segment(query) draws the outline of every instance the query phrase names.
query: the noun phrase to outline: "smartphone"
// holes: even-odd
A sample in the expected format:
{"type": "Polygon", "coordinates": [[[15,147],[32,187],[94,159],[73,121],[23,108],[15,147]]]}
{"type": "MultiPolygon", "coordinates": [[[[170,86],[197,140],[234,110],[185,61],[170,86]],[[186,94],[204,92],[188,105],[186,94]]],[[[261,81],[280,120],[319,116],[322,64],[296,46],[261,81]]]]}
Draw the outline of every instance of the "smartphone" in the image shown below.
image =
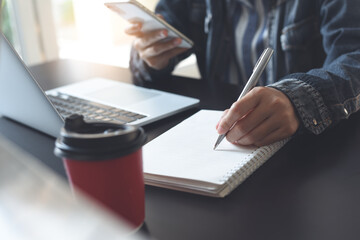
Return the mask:
{"type": "Polygon", "coordinates": [[[165,21],[154,14],[154,13],[138,2],[134,0],[119,0],[115,2],[108,2],[104,3],[108,8],[114,11],[130,22],[136,21],[142,23],[142,27],[141,31],[146,33],[147,32],[162,29],[167,29],[168,33],[168,39],[177,37],[182,39],[182,43],[178,46],[180,47],[187,48],[191,48],[194,44],[192,40],[191,40],[179,31],[165,21]]]}

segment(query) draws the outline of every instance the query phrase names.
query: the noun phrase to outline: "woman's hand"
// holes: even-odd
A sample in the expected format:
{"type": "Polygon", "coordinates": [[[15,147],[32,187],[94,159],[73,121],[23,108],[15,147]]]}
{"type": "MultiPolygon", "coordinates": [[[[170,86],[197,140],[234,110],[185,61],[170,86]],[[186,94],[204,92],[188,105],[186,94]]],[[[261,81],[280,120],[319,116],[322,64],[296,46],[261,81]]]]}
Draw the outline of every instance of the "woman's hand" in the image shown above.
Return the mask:
{"type": "Polygon", "coordinates": [[[297,130],[299,126],[299,121],[297,117],[293,106],[287,96],[280,91],[270,87],[255,87],[241,99],[235,102],[230,109],[226,110],[216,127],[219,134],[224,134],[230,129],[226,137],[229,142],[241,145],[251,145],[262,146],[270,144],[293,135],[297,130]]]}
{"type": "MultiPolygon", "coordinates": [[[[174,57],[186,51],[188,48],[179,48],[178,46],[181,44],[182,40],[181,38],[174,38],[164,41],[168,36],[168,31],[165,29],[156,30],[151,32],[145,33],[141,32],[142,24],[139,22],[133,22],[132,25],[125,30],[126,34],[136,37],[133,43],[133,46],[138,53],[141,58],[151,67],[158,70],[165,68],[169,64],[169,60],[174,57]]],[[[158,16],[162,18],[159,14],[158,16]]]]}

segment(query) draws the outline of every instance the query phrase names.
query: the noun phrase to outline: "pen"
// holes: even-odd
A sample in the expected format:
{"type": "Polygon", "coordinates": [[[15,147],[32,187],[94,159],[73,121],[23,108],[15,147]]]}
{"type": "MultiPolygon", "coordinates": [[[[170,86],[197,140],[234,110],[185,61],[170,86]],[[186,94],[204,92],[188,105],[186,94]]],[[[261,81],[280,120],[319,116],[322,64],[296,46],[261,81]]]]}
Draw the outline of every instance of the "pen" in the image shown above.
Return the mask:
{"type": "MultiPolygon", "coordinates": [[[[270,48],[266,48],[263,52],[255,65],[252,73],[249,79],[241,93],[238,99],[239,100],[247,94],[257,83],[261,75],[268,63],[274,51],[270,48]]],[[[214,146],[214,151],[217,147],[225,137],[226,135],[230,130],[225,133],[226,134],[219,135],[219,136],[214,146]]]]}

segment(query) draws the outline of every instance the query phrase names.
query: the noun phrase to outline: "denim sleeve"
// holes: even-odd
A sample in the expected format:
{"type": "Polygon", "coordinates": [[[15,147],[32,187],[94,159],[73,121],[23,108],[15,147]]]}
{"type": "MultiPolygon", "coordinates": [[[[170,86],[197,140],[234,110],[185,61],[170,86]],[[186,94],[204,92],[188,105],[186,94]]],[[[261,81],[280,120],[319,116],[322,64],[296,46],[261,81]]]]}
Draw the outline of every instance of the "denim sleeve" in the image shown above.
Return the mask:
{"type": "MultiPolygon", "coordinates": [[[[161,70],[157,70],[153,69],[146,64],[139,56],[136,50],[132,48],[130,58],[130,69],[133,74],[133,80],[135,84],[139,85],[143,85],[147,82],[160,81],[166,81],[174,69],[177,63],[189,56],[191,54],[190,50],[170,60],[169,65],[165,68],[161,70]]],[[[163,15],[166,21],[177,29],[182,32],[186,35],[189,35],[188,31],[189,27],[186,28],[188,20],[187,16],[187,12],[188,1],[180,0],[160,0],[156,8],[155,12],[163,15]]]]}
{"type": "Polygon", "coordinates": [[[334,0],[322,1],[320,14],[322,19],[321,28],[321,33],[323,37],[323,45],[327,56],[322,68],[317,69],[313,69],[306,73],[297,73],[286,76],[278,82],[270,85],[286,94],[292,102],[296,109],[297,113],[305,128],[315,134],[319,134],[329,127],[344,119],[348,118],[351,114],[359,110],[360,106],[360,17],[358,10],[360,6],[360,1],[334,0]]]}

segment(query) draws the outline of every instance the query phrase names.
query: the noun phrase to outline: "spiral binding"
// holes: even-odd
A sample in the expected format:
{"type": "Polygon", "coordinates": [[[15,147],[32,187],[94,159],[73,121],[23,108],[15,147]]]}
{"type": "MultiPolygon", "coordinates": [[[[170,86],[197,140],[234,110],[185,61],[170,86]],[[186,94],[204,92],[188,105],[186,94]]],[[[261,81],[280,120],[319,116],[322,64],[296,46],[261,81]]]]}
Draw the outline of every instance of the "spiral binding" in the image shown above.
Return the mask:
{"type": "Polygon", "coordinates": [[[251,175],[251,174],[263,164],[276,152],[287,142],[290,140],[288,139],[284,139],[273,144],[255,149],[254,151],[247,155],[247,157],[243,160],[246,162],[245,164],[241,163],[238,164],[224,175],[223,180],[225,184],[229,186],[229,192],[235,188],[251,175]]]}

